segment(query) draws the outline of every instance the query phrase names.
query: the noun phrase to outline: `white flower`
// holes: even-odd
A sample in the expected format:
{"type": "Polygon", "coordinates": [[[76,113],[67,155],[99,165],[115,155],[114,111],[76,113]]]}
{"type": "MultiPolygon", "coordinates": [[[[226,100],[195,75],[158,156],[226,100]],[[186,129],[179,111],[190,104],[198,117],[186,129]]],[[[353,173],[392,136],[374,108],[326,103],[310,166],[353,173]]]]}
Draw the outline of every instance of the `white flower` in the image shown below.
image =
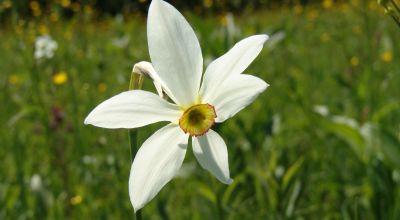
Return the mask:
{"type": "Polygon", "coordinates": [[[96,164],[97,160],[95,156],[88,155],[84,155],[82,159],[83,163],[87,165],[96,164]]]}
{"type": "Polygon", "coordinates": [[[283,175],[285,171],[285,167],[281,165],[278,165],[275,169],[274,174],[275,172],[275,176],[278,178],[281,178],[283,175]]]}
{"type": "Polygon", "coordinates": [[[227,146],[221,137],[214,130],[210,129],[214,123],[221,123],[234,115],[253,101],[268,85],[262,80],[256,77],[242,73],[256,57],[262,49],[264,42],[268,39],[268,35],[257,35],[246,38],[238,43],[224,55],[212,62],[207,68],[202,79],[203,63],[203,58],[198,40],[193,30],[183,16],[172,5],[160,0],[153,0],[149,9],[147,25],[148,44],[151,60],[160,83],[166,95],[170,97],[175,104],[169,103],[157,95],[146,91],[136,90],[124,92],[105,101],[96,107],[85,119],[85,123],[106,128],[135,128],[161,121],[169,121],[170,123],[156,132],[145,141],[138,151],[132,164],[129,182],[129,195],[135,211],[141,208],[154,197],[160,191],[162,187],[172,179],[180,168],[184,159],[190,136],[194,154],[201,166],[209,171],[222,182],[228,184],[232,182],[229,172],[227,146]]]}
{"type": "Polygon", "coordinates": [[[31,178],[30,182],[30,186],[31,190],[35,192],[39,191],[42,187],[42,179],[40,175],[38,174],[34,174],[31,178]]]}
{"type": "Polygon", "coordinates": [[[355,129],[359,129],[359,127],[360,127],[358,123],[355,119],[345,116],[339,115],[335,115],[337,116],[332,116],[332,121],[339,124],[344,124],[350,127],[355,129]]]}
{"type": "Polygon", "coordinates": [[[313,111],[321,115],[322,116],[328,116],[329,114],[329,110],[327,106],[323,105],[314,105],[313,107],[313,111]]]}
{"type": "Polygon", "coordinates": [[[37,59],[47,58],[48,59],[52,58],[54,55],[55,50],[58,48],[58,45],[56,41],[52,40],[52,39],[50,36],[46,35],[45,36],[41,36],[36,38],[35,44],[35,48],[34,57],[37,59]]]}

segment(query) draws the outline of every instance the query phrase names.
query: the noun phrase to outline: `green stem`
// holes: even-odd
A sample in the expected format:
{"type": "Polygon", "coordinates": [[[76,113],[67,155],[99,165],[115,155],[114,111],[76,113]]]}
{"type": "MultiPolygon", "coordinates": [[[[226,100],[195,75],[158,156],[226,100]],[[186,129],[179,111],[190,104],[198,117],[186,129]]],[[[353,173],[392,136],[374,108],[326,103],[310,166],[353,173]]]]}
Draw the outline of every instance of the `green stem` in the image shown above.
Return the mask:
{"type": "Polygon", "coordinates": [[[14,131],[14,143],[17,145],[13,147],[14,155],[14,160],[16,164],[16,168],[17,174],[16,178],[20,188],[20,198],[21,204],[20,211],[25,214],[27,206],[26,188],[24,182],[25,184],[24,175],[24,161],[23,159],[25,155],[24,154],[25,150],[24,149],[24,145],[20,143],[19,138],[17,134],[18,133],[14,131]]]}
{"type": "Polygon", "coordinates": [[[136,129],[129,129],[128,135],[129,133],[130,149],[131,161],[133,162],[135,156],[138,149],[138,145],[137,141],[138,137],[138,130],[136,129]]]}
{"type": "Polygon", "coordinates": [[[218,190],[218,186],[216,181],[213,179],[212,178],[211,183],[212,187],[215,193],[216,199],[216,206],[218,218],[219,220],[223,220],[225,219],[225,215],[224,206],[222,200],[222,196],[220,190],[218,190]]]}
{"type": "MultiPolygon", "coordinates": [[[[138,133],[139,133],[137,129],[129,129],[128,134],[129,134],[130,148],[131,161],[133,162],[134,159],[137,151],[138,151],[139,147],[138,138],[138,133]]],[[[140,89],[141,89],[142,84],[143,82],[143,78],[141,74],[139,74],[132,72],[129,86],[129,90],[140,89]]],[[[142,220],[142,215],[141,210],[137,210],[139,211],[135,212],[135,220],[142,220]]]]}
{"type": "Polygon", "coordinates": [[[142,220],[142,215],[141,210],[138,210],[135,214],[135,220],[142,220]]]}
{"type": "Polygon", "coordinates": [[[219,218],[221,220],[225,219],[225,214],[222,202],[222,199],[220,195],[219,194],[218,192],[217,194],[217,206],[218,210],[219,218]]]}
{"type": "MultiPolygon", "coordinates": [[[[129,134],[130,148],[131,161],[133,162],[135,156],[139,146],[138,141],[138,130],[136,129],[129,129],[128,134],[129,134]]],[[[135,220],[141,220],[142,218],[141,210],[137,210],[139,211],[135,212],[135,220]]]]}

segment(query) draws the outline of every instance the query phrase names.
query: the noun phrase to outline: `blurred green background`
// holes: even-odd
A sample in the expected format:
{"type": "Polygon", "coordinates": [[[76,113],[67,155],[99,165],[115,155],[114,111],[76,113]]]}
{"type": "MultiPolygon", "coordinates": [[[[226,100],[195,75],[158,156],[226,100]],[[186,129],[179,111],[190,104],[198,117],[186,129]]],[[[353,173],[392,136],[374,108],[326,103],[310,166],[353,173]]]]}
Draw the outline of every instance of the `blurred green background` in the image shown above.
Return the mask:
{"type": "MultiPolygon", "coordinates": [[[[206,64],[224,53],[239,40],[252,34],[267,33],[273,37],[246,72],[260,77],[270,84],[269,88],[251,105],[223,124],[214,126],[228,145],[230,168],[234,183],[228,186],[222,184],[199,166],[189,147],[181,173],[164,188],[143,210],[143,219],[400,219],[400,58],[400,29],[376,2],[364,0],[338,1],[327,0],[319,1],[231,1],[197,0],[198,1],[171,1],[186,17],[199,38],[206,64]]],[[[131,162],[127,130],[110,130],[83,125],[83,119],[100,102],[127,89],[133,64],[149,59],[146,36],[146,13],[149,1],[81,1],[16,1],[2,0],[0,4],[0,121],[2,125],[0,132],[0,219],[134,219],[128,193],[128,179],[131,162]],[[34,52],[43,42],[52,44],[52,48],[39,52],[34,52]]],[[[164,123],[159,123],[140,129],[140,141],[144,140],[164,123]]],[[[149,80],[145,82],[145,90],[155,91],[149,80]]]]}

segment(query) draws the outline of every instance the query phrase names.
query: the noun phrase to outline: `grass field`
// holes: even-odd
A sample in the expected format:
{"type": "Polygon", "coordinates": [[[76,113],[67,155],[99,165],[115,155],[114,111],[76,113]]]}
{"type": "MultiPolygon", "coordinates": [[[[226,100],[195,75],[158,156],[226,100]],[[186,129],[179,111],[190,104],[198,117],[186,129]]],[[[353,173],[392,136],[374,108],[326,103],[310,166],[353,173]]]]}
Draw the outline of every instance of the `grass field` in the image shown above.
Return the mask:
{"type": "MultiPolygon", "coordinates": [[[[228,186],[221,183],[200,167],[189,148],[181,173],[162,190],[142,211],[143,219],[400,219],[400,29],[375,2],[353,1],[345,4],[299,6],[267,9],[235,15],[233,23],[231,17],[224,15],[199,17],[187,11],[183,13],[198,35],[206,64],[221,55],[240,39],[257,33],[284,34],[283,39],[267,43],[259,56],[246,72],[263,79],[271,85],[254,103],[223,124],[214,127],[228,144],[230,170],[234,183],[228,186]]],[[[0,133],[0,219],[133,219],[134,215],[128,194],[128,179],[131,162],[127,130],[110,130],[83,125],[83,120],[94,107],[105,99],[128,89],[131,69],[136,62],[149,59],[146,36],[146,18],[142,16],[117,17],[95,21],[84,13],[69,20],[54,16],[45,16],[24,20],[15,17],[0,28],[0,80],[1,94],[0,121],[2,125],[0,133]],[[34,56],[35,37],[48,34],[56,41],[58,46],[52,58],[36,60],[34,56]]],[[[143,141],[165,123],[160,123],[140,129],[139,140],[143,141]]],[[[151,82],[146,80],[144,88],[155,92],[151,82]]]]}

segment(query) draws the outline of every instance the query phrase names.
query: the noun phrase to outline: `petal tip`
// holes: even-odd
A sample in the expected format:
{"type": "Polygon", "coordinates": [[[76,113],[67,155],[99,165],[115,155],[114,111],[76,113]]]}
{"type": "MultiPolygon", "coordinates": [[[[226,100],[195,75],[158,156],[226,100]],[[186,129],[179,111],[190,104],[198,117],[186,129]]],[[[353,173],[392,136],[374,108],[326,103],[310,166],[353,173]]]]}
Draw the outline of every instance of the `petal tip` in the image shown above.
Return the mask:
{"type": "Polygon", "coordinates": [[[227,182],[226,180],[225,183],[225,184],[229,185],[233,183],[233,179],[232,178],[228,178],[227,182]]]}
{"type": "Polygon", "coordinates": [[[135,213],[144,207],[145,203],[143,201],[139,201],[139,199],[138,195],[133,192],[133,189],[131,185],[133,185],[132,180],[130,175],[129,184],[129,195],[131,203],[135,213]]]}
{"type": "Polygon", "coordinates": [[[254,38],[252,39],[256,39],[259,40],[260,43],[263,44],[269,39],[269,35],[267,34],[259,34],[257,35],[253,35],[254,38]]]}
{"type": "Polygon", "coordinates": [[[162,10],[162,7],[167,3],[161,0],[152,0],[150,4],[149,10],[149,14],[151,10],[152,12],[153,7],[155,10],[157,7],[157,10],[162,10]]]}
{"type": "Polygon", "coordinates": [[[94,125],[95,121],[94,118],[95,114],[94,113],[93,115],[94,111],[93,109],[86,117],[84,120],[84,125],[94,125]]]}
{"type": "Polygon", "coordinates": [[[84,120],[84,125],[89,125],[90,123],[90,119],[88,115],[84,120]]]}
{"type": "Polygon", "coordinates": [[[264,34],[259,35],[263,38],[263,42],[267,41],[269,39],[269,35],[265,34],[264,34]]]}
{"type": "Polygon", "coordinates": [[[270,85],[266,82],[260,78],[257,79],[259,79],[258,82],[257,86],[254,88],[258,88],[258,89],[260,93],[266,90],[270,85]]]}
{"type": "Polygon", "coordinates": [[[263,90],[267,89],[270,85],[271,84],[266,83],[268,82],[262,81],[264,82],[263,86],[263,90]]]}
{"type": "Polygon", "coordinates": [[[152,0],[151,3],[152,4],[154,4],[162,2],[162,0],[152,0]]]}

